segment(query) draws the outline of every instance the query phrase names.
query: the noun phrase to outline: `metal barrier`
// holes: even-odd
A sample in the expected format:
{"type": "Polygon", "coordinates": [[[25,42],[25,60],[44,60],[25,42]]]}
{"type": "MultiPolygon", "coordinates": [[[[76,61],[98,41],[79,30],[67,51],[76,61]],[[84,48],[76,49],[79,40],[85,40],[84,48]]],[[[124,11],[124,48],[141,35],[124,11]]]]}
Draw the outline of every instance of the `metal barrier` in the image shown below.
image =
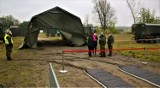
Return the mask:
{"type": "Polygon", "coordinates": [[[52,63],[49,63],[49,84],[50,88],[60,88],[58,81],[52,66],[52,63]]]}
{"type": "MultiPolygon", "coordinates": [[[[97,52],[101,52],[102,51],[107,52],[112,51],[108,49],[105,50],[63,50],[62,55],[62,70],[60,70],[60,73],[66,73],[67,71],[66,69],[65,71],[65,66],[64,53],[67,52],[75,52],[79,53],[84,52],[92,52],[96,51],[97,52]]],[[[114,51],[121,51],[134,50],[143,50],[144,51],[144,55],[143,53],[144,56],[144,60],[140,63],[147,64],[146,59],[146,50],[160,50],[160,48],[124,48],[122,49],[112,49],[113,52],[114,51]]]]}
{"type": "Polygon", "coordinates": [[[62,52],[78,52],[76,53],[80,52],[78,53],[83,52],[94,52],[94,51],[98,52],[105,51],[105,52],[112,51],[120,51],[133,50],[160,50],[160,48],[119,48],[121,49],[116,49],[108,50],[110,49],[102,50],[65,50],[62,52]]]}
{"type": "MultiPolygon", "coordinates": [[[[65,52],[75,52],[79,53],[84,52],[91,52],[95,51],[99,52],[103,51],[107,52],[111,50],[107,49],[105,50],[63,50],[62,53],[62,70],[60,70],[61,73],[65,73],[68,71],[66,70],[65,69],[65,61],[64,56],[65,52]]],[[[147,64],[146,59],[146,50],[160,50],[160,48],[124,48],[122,49],[112,49],[112,51],[121,51],[134,50],[140,50],[144,51],[144,61],[141,63],[146,64],[147,64]]],[[[52,87],[55,86],[53,87],[60,88],[53,85],[51,85],[52,87]]],[[[55,85],[56,85],[56,84],[55,83],[55,85]]]]}
{"type": "Polygon", "coordinates": [[[110,49],[102,50],[65,50],[63,51],[62,62],[63,63],[62,66],[62,70],[66,71],[64,69],[65,62],[64,64],[64,53],[67,52],[75,52],[79,53],[84,52],[94,52],[94,51],[98,52],[102,52],[103,50],[103,52],[116,51],[121,51],[134,50],[143,50],[144,52],[144,60],[142,62],[143,64],[147,64],[146,59],[146,50],[160,50],[160,48],[123,48],[119,49],[115,49],[109,50],[110,49]]]}
{"type": "Polygon", "coordinates": [[[64,52],[62,52],[62,70],[61,68],[60,73],[66,73],[67,71],[66,69],[65,71],[64,64],[65,64],[64,57],[64,52]]]}

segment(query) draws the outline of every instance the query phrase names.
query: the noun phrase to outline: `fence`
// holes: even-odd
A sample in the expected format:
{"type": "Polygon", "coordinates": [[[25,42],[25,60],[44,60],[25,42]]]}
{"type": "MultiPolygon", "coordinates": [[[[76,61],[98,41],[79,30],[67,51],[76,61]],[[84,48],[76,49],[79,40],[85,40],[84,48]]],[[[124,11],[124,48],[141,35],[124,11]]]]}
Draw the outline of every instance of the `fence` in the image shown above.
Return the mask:
{"type": "MultiPolygon", "coordinates": [[[[160,50],[160,48],[122,48],[124,49],[121,48],[119,49],[112,49],[113,52],[114,51],[119,51],[132,50],[160,50]]],[[[65,50],[62,52],[91,52],[95,51],[97,52],[106,51],[104,52],[112,51],[108,49],[105,50],[65,50]]]]}
{"type": "MultiPolygon", "coordinates": [[[[62,70],[60,72],[62,71],[63,73],[68,72],[66,71],[64,66],[66,64],[64,63],[64,54],[68,52],[76,52],[76,53],[81,53],[81,52],[93,52],[93,51],[100,52],[102,51],[108,52],[111,51],[111,50],[107,49],[106,50],[63,50],[63,56],[62,56],[62,70]],[[63,71],[64,71],[64,72],[63,71]]],[[[121,48],[121,49],[112,49],[112,51],[126,51],[126,50],[143,50],[143,52],[144,54],[143,55],[144,55],[144,61],[142,63],[144,64],[147,64],[147,62],[146,62],[146,50],[160,50],[160,48],[124,48],[123,49],[121,48]]]]}

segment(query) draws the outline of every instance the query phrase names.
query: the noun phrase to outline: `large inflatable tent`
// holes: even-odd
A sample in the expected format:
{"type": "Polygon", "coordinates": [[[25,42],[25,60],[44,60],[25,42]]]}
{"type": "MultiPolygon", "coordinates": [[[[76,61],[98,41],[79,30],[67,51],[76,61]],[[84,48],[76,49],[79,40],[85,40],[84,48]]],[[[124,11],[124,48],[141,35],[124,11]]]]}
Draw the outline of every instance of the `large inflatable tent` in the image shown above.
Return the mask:
{"type": "Polygon", "coordinates": [[[26,47],[33,48],[37,48],[37,41],[38,35],[40,30],[47,29],[51,29],[49,30],[55,29],[60,32],[60,33],[63,37],[65,39],[69,42],[67,43],[73,46],[78,46],[82,45],[86,43],[85,31],[80,18],[59,7],[56,7],[51,9],[34,16],[32,18],[28,26],[27,33],[25,37],[24,41],[20,48],[24,48],[26,47]]]}

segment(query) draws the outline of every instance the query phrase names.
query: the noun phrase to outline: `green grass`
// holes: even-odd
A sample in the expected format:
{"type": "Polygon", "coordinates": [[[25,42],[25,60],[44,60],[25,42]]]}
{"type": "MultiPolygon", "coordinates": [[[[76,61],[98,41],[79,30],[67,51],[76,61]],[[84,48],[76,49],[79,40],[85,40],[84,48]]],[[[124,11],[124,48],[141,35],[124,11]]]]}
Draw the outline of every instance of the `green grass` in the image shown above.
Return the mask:
{"type": "MultiPolygon", "coordinates": [[[[151,44],[145,43],[137,43],[133,40],[133,36],[135,35],[132,34],[113,34],[114,38],[115,38],[114,49],[132,48],[160,48],[160,43],[155,43],[151,44]],[[120,41],[122,40],[128,40],[126,41],[120,41]]],[[[125,51],[117,51],[113,53],[121,54],[126,56],[130,56],[141,59],[142,60],[144,59],[144,51],[142,50],[129,50],[125,51]]],[[[146,56],[145,58],[148,60],[153,61],[160,62],[160,50],[146,50],[146,56]]],[[[21,45],[21,44],[24,39],[24,37],[13,37],[14,42],[13,53],[14,54],[18,54],[20,52],[22,52],[16,49],[21,45]]],[[[39,36],[39,37],[44,38],[48,40],[58,40],[62,38],[58,37],[46,37],[44,33],[40,33],[39,36]]],[[[0,55],[3,59],[5,56],[5,50],[4,46],[5,48],[4,44],[0,44],[0,55]]],[[[30,50],[26,49],[22,50],[25,52],[30,52],[30,50]]],[[[98,48],[99,50],[99,46],[98,44],[98,48]]],[[[109,36],[107,35],[106,35],[107,37],[109,36]]],[[[107,45],[106,46],[107,48],[107,45]]]]}
{"type": "MultiPolygon", "coordinates": [[[[153,44],[145,43],[136,43],[133,39],[133,34],[114,34],[115,40],[114,46],[115,50],[117,48],[160,48],[160,43],[151,43],[153,44]],[[121,40],[129,40],[127,41],[119,41],[121,40]]],[[[128,56],[132,56],[136,58],[140,58],[142,61],[144,58],[144,50],[129,50],[127,51],[120,51],[116,52],[116,53],[128,56]]],[[[147,60],[160,62],[160,50],[146,50],[146,55],[145,59],[147,60]]]]}
{"type": "MultiPolygon", "coordinates": [[[[14,44],[12,54],[13,61],[7,61],[6,59],[5,52],[6,52],[4,43],[0,44],[0,85],[2,85],[6,87],[28,87],[33,86],[33,87],[38,85],[43,87],[47,86],[46,82],[47,78],[46,76],[41,76],[42,72],[41,71],[45,69],[41,68],[37,67],[42,65],[39,65],[39,63],[46,63],[44,62],[37,62],[33,60],[29,61],[29,59],[36,58],[34,59],[38,58],[37,54],[35,53],[36,51],[36,49],[30,49],[18,50],[19,45],[20,46],[24,39],[24,37],[13,37],[14,44]],[[43,78],[44,77],[46,77],[45,80],[39,80],[43,78]],[[42,82],[43,83],[38,83],[38,82],[42,82]],[[27,60],[23,59],[26,58],[27,60]],[[32,75],[33,74],[35,75],[32,75]],[[40,81],[37,81],[38,80],[40,81]]],[[[45,72],[47,73],[46,70],[45,72]]],[[[46,68],[47,70],[47,67],[46,68]]]]}
{"type": "Polygon", "coordinates": [[[62,40],[62,38],[60,37],[55,37],[57,36],[53,37],[47,37],[45,33],[39,33],[38,37],[40,38],[44,38],[46,40],[62,40]]]}
{"type": "MultiPolygon", "coordinates": [[[[38,63],[42,63],[45,64],[45,62],[42,62],[34,61],[35,58],[35,60],[39,58],[37,53],[35,52],[38,50],[30,49],[18,50],[19,45],[20,46],[24,39],[24,37],[13,37],[14,42],[13,53],[12,52],[13,58],[17,58],[16,59],[10,62],[11,61],[4,60],[6,59],[5,52],[5,46],[4,44],[0,44],[0,85],[9,86],[7,87],[11,86],[18,85],[23,87],[34,86],[38,85],[39,86],[44,86],[48,85],[44,82],[47,80],[47,77],[41,74],[42,72],[47,74],[46,70],[45,70],[39,66],[46,66],[46,69],[48,65],[42,65],[38,63]],[[26,60],[20,59],[24,57],[27,58],[26,60]],[[31,59],[33,59],[33,61],[29,61],[31,59]],[[40,84],[39,82],[40,80],[40,84]],[[35,75],[32,75],[33,74],[35,75]],[[44,80],[41,80],[42,79],[44,80]]],[[[160,48],[160,44],[152,44],[136,43],[136,42],[131,40],[133,36],[132,34],[115,34],[113,35],[115,38],[114,49],[127,48],[145,48],[143,47],[150,48],[160,48]],[[120,40],[130,40],[128,41],[118,41],[120,40]]],[[[144,52],[140,50],[135,51],[129,50],[127,51],[117,51],[113,53],[115,53],[138,58],[142,60],[144,60],[144,52]]],[[[147,50],[146,53],[146,60],[157,62],[160,62],[160,56],[157,55],[160,55],[160,50],[152,50],[154,51],[147,50]]],[[[47,37],[43,34],[39,34],[39,37],[41,37],[45,39],[47,38],[49,40],[54,40],[61,39],[58,37],[47,37]]],[[[106,36],[108,37],[107,34],[106,36]]],[[[98,47],[99,49],[99,44],[98,47]]],[[[19,86],[15,86],[17,87],[19,86]]],[[[87,47],[86,48],[87,50],[87,47]]]]}
{"type": "MultiPolygon", "coordinates": [[[[113,46],[114,49],[120,49],[135,48],[160,48],[160,43],[150,43],[152,44],[146,43],[138,43],[133,39],[134,35],[132,34],[122,33],[124,34],[113,34],[114,38],[115,38],[115,42],[113,46]]],[[[123,51],[123,50],[121,51],[114,51],[114,53],[119,54],[126,56],[129,56],[137,58],[141,60],[145,60],[144,59],[149,61],[153,61],[160,62],[160,50],[146,50],[146,56],[145,58],[144,56],[144,50],[127,50],[123,51]]],[[[99,47],[99,43],[97,48],[99,49],[100,45],[99,47]]],[[[108,38],[108,35],[105,36],[108,38]]],[[[106,47],[107,49],[107,44],[106,47]]],[[[98,35],[99,37],[99,34],[98,35]]]]}

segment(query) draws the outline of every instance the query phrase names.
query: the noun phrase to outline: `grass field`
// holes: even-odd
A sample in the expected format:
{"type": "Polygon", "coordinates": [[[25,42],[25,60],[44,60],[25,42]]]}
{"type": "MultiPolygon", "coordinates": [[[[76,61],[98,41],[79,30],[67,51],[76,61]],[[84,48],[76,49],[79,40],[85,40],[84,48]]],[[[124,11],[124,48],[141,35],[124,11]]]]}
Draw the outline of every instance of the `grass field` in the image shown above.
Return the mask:
{"type": "MultiPolygon", "coordinates": [[[[133,39],[133,35],[131,34],[113,34],[114,38],[115,38],[114,49],[119,49],[134,48],[160,48],[160,43],[151,43],[153,44],[145,43],[136,43],[133,39]],[[126,41],[123,41],[124,40],[126,41]]],[[[113,53],[121,54],[127,56],[132,56],[136,58],[138,58],[142,60],[144,60],[144,50],[126,50],[124,51],[116,51],[113,53]]],[[[151,61],[155,61],[160,62],[160,50],[146,50],[146,55],[145,59],[151,61]]],[[[18,50],[17,49],[21,44],[24,38],[25,37],[15,37],[13,38],[14,42],[13,54],[16,53],[21,52],[18,50]]],[[[62,38],[57,37],[53,37],[47,38],[44,34],[40,34],[39,37],[40,38],[44,38],[48,40],[58,40],[62,38]]],[[[5,55],[5,50],[4,46],[5,48],[4,44],[0,44],[0,55],[1,57],[5,55]]],[[[98,44],[98,48],[99,50],[99,46],[98,44]]],[[[29,50],[25,50],[26,52],[29,50]]],[[[106,36],[108,37],[107,34],[106,36]]],[[[107,46],[106,47],[107,49],[107,46]]]]}
{"type": "MultiPolygon", "coordinates": [[[[153,44],[145,43],[136,43],[133,39],[133,35],[131,34],[115,34],[114,37],[115,37],[115,41],[114,48],[160,48],[160,43],[151,43],[153,44]],[[126,41],[120,41],[122,40],[128,40],[126,41]]],[[[146,50],[146,58],[145,56],[146,60],[147,60],[160,62],[160,49],[156,50],[146,50]]],[[[116,52],[124,55],[131,56],[138,58],[141,58],[139,59],[144,60],[144,50],[129,50],[127,51],[120,51],[116,52]]]]}
{"type": "MultiPolygon", "coordinates": [[[[73,48],[75,47],[64,46],[66,47],[57,46],[57,47],[53,45],[53,48],[52,46],[48,47],[47,46],[43,46],[42,49],[28,49],[18,50],[18,48],[21,44],[24,39],[24,37],[13,37],[14,43],[13,51],[12,56],[14,60],[12,61],[11,62],[6,60],[5,51],[5,46],[2,42],[0,45],[0,85],[2,84],[3,86],[10,87],[48,87],[48,63],[54,61],[54,59],[59,55],[57,54],[56,54],[58,50],[69,49],[77,49],[77,47],[73,48]]],[[[115,37],[114,49],[129,48],[160,48],[160,44],[150,44],[136,43],[136,42],[132,40],[133,35],[131,34],[116,34],[112,35],[115,37]],[[122,40],[129,40],[127,41],[120,41],[122,40]]],[[[115,54],[121,54],[125,56],[133,57],[137,58],[141,60],[144,60],[144,54],[143,50],[138,51],[140,50],[134,51],[129,50],[127,51],[117,51],[113,52],[113,56],[115,54]]],[[[147,50],[146,53],[146,60],[155,62],[159,64],[160,60],[160,50],[156,50],[152,51],[147,50]]],[[[62,38],[56,37],[49,37],[47,38],[44,34],[40,34],[39,37],[39,39],[46,40],[59,40],[62,38]]],[[[74,53],[73,55],[71,54],[70,56],[74,56],[77,55],[76,59],[77,58],[81,55],[83,55],[84,56],[80,58],[86,57],[88,56],[87,53],[83,53],[78,56],[78,55],[74,53]]],[[[82,49],[88,49],[86,45],[85,47],[79,47],[78,49],[84,48],[82,49]]],[[[105,61],[113,60],[111,59],[106,59],[110,57],[106,57],[105,61]]],[[[119,61],[118,59],[113,59],[114,62],[116,60],[119,61]]],[[[86,63],[90,62],[91,66],[92,64],[93,63],[89,61],[86,63]]],[[[74,62],[76,63],[77,62],[73,60],[71,63],[74,62]]],[[[96,64],[93,65],[97,66],[97,61],[96,64]]],[[[58,65],[56,68],[60,68],[58,65]]],[[[85,65],[88,67],[88,64],[85,65]]],[[[104,59],[100,59],[98,60],[102,60],[104,59]]],[[[79,65],[78,61],[77,64],[78,65],[79,65]]],[[[86,62],[82,62],[83,64],[86,62]]],[[[132,62],[133,64],[135,63],[133,62],[132,62]]],[[[98,47],[99,49],[99,44],[98,47]]],[[[76,80],[77,76],[75,79],[76,80]]],[[[64,80],[59,80],[62,81],[64,80]]]]}
{"type": "Polygon", "coordinates": [[[48,85],[48,81],[45,81],[48,79],[47,76],[41,76],[42,74],[45,75],[45,74],[47,71],[47,69],[44,72],[41,66],[44,66],[42,67],[46,68],[49,66],[47,65],[42,65],[47,62],[40,62],[41,65],[36,65],[39,64],[35,61],[26,60],[23,58],[37,58],[35,53],[36,51],[36,49],[30,49],[18,50],[18,48],[22,43],[24,39],[24,37],[13,37],[14,44],[12,52],[12,55],[13,61],[6,61],[5,50],[6,52],[4,43],[1,43],[0,46],[0,85],[3,85],[5,87],[27,87],[32,86],[30,87],[36,86],[47,87],[48,85]],[[31,52],[33,53],[30,53],[31,52]]]}

